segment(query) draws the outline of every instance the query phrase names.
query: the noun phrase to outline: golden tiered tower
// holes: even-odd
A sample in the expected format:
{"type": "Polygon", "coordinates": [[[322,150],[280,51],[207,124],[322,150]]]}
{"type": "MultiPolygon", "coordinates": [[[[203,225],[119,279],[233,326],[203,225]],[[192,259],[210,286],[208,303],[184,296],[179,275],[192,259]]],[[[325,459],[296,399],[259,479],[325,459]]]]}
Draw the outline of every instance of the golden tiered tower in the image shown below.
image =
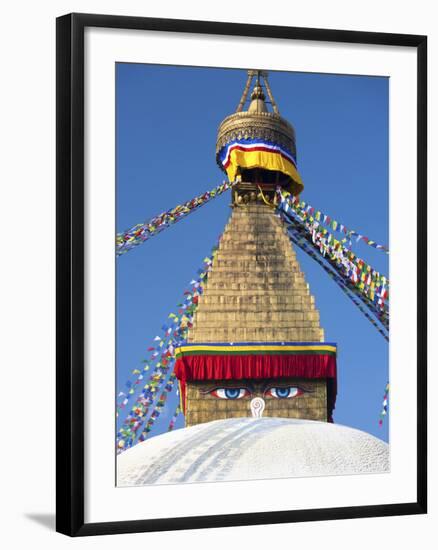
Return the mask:
{"type": "Polygon", "coordinates": [[[231,217],[222,236],[188,336],[187,353],[198,355],[190,358],[196,362],[184,369],[180,360],[177,373],[184,386],[183,393],[186,426],[213,420],[246,416],[272,416],[326,421],[331,419],[336,390],[335,374],[323,368],[325,358],[319,355],[324,339],[324,332],[320,325],[318,311],[282,221],[275,214],[275,195],[278,185],[297,195],[303,188],[295,163],[295,138],[293,127],[280,116],[267,81],[267,74],[260,71],[249,71],[248,82],[236,113],[225,119],[219,129],[217,144],[217,159],[231,179],[239,181],[233,190],[231,217]],[[248,110],[242,112],[253,76],[257,79],[248,110]],[[268,112],[261,82],[262,76],[274,111],[268,112]],[[280,355],[288,348],[295,355],[280,355]],[[277,154],[284,151],[282,158],[268,156],[277,154]],[[280,357],[282,362],[280,366],[274,363],[280,357]],[[248,357],[252,349],[256,357],[248,357]]]}

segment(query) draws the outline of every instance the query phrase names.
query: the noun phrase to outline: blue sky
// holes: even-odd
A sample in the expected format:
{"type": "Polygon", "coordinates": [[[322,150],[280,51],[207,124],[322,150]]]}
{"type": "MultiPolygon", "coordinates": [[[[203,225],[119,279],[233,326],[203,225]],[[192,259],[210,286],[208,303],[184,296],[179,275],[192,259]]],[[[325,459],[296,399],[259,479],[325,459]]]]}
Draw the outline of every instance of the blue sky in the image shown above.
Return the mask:
{"type": "MultiPolygon", "coordinates": [[[[215,144],[217,129],[222,119],[236,110],[246,79],[245,70],[180,67],[118,63],[116,67],[116,118],[117,232],[123,231],[216,186],[226,178],[215,163],[215,144]]],[[[388,79],[377,77],[271,72],[269,81],[281,114],[296,128],[298,165],[305,187],[301,198],[345,225],[383,244],[388,242],[388,79]]],[[[122,388],[134,369],[141,368],[146,351],[177,304],[222,231],[230,214],[228,192],[149,241],[117,259],[117,387],[122,388]]],[[[388,423],[378,426],[383,394],[388,377],[388,345],[377,331],[314,261],[298,250],[297,254],[320,313],[327,341],[338,342],[338,393],[334,422],[363,430],[388,441],[388,423]]],[[[353,251],[380,271],[388,275],[388,256],[359,242],[353,251]]],[[[166,430],[177,403],[176,395],[172,395],[165,410],[151,432],[151,437],[166,430]]],[[[184,425],[180,416],[177,427],[184,425]]]]}

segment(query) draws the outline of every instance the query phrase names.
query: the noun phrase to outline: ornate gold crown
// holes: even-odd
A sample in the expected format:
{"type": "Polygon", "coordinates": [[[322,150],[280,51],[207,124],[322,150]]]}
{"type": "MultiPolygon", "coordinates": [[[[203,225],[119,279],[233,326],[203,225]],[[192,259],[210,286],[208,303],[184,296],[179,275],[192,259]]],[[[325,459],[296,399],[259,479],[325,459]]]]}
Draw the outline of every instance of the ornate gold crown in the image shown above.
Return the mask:
{"type": "MultiPolygon", "coordinates": [[[[280,115],[278,107],[274,99],[269,85],[267,71],[249,70],[246,84],[242,96],[235,113],[225,118],[219,126],[216,147],[216,159],[220,169],[225,170],[220,158],[220,154],[224,147],[237,140],[259,140],[280,146],[289,153],[296,161],[296,146],[295,131],[291,124],[280,115]],[[257,78],[251,96],[251,100],[247,111],[243,111],[253,78],[257,78]],[[266,99],[261,80],[262,78],[273,111],[268,111],[266,99]]],[[[302,191],[302,184],[297,185],[295,181],[290,181],[291,187],[297,192],[302,191]]]]}

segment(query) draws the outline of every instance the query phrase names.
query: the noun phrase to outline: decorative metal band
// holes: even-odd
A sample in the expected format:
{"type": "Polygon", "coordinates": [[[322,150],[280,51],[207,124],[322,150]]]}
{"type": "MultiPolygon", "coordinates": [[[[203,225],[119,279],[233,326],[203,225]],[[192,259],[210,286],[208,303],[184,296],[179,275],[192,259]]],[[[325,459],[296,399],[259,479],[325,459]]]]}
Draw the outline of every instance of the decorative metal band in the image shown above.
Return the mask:
{"type": "Polygon", "coordinates": [[[231,141],[244,138],[259,139],[274,141],[286,148],[290,150],[296,156],[295,134],[294,130],[288,122],[275,113],[260,113],[238,112],[226,118],[222,123],[219,129],[216,147],[216,153],[231,141]]]}

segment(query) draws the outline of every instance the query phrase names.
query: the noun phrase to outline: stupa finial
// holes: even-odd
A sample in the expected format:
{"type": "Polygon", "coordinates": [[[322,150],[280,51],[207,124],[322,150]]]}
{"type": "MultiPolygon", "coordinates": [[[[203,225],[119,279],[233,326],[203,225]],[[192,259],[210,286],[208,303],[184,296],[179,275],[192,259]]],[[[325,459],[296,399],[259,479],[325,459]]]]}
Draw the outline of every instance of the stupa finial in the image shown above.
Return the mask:
{"type": "Polygon", "coordinates": [[[247,73],[247,79],[242,96],[235,112],[223,120],[218,130],[216,149],[216,159],[218,164],[227,174],[230,181],[235,181],[240,178],[241,182],[257,185],[253,190],[257,193],[260,183],[268,187],[272,194],[279,185],[295,195],[299,194],[304,186],[297,169],[296,157],[295,133],[291,124],[280,115],[269,84],[267,71],[259,69],[250,69],[247,73]],[[253,80],[254,84],[247,109],[245,109],[253,80]]]}

